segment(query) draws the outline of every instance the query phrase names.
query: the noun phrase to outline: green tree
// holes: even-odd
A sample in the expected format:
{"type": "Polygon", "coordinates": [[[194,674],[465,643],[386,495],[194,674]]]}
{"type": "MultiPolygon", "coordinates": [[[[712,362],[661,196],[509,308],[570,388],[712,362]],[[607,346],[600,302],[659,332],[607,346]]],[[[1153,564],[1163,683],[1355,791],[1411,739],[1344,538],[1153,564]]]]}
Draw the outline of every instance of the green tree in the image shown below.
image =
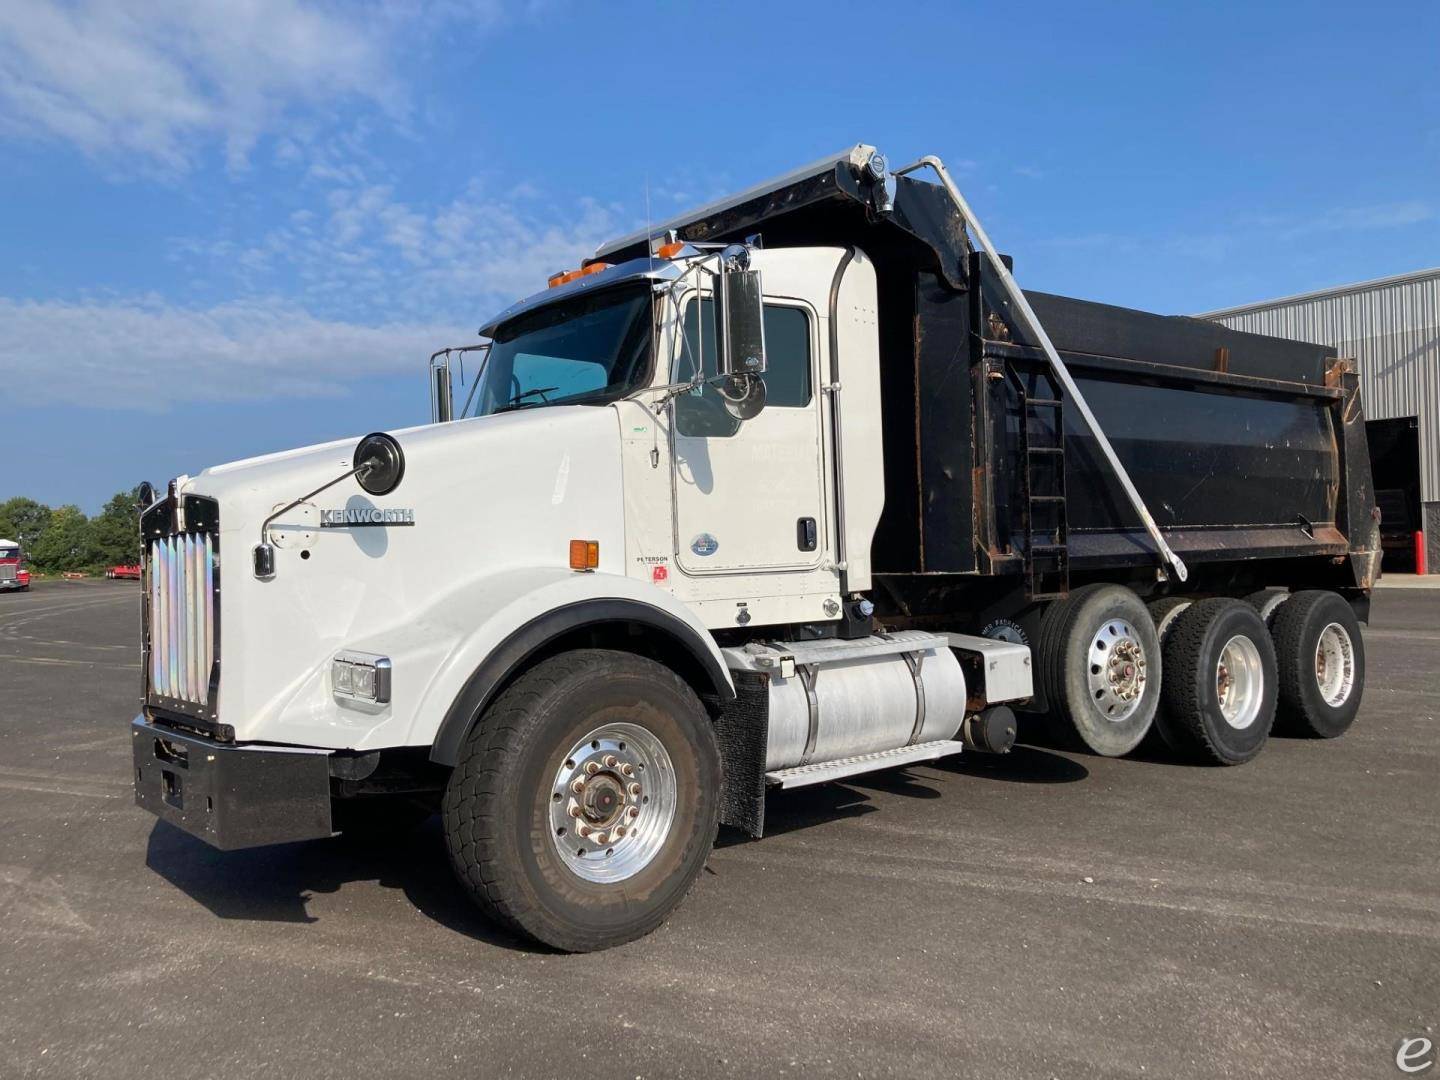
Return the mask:
{"type": "Polygon", "coordinates": [[[140,543],[137,504],[139,495],[137,488],[129,491],[119,492],[108,501],[100,513],[89,521],[90,544],[96,560],[106,566],[139,562],[141,547],[140,543]]]}
{"type": "Polygon", "coordinates": [[[84,569],[96,561],[88,519],[78,507],[67,505],[53,511],[48,525],[29,550],[30,561],[39,570],[50,573],[84,569]]]}
{"type": "Polygon", "coordinates": [[[51,508],[32,499],[21,497],[14,497],[0,504],[0,538],[15,540],[27,551],[34,547],[51,522],[52,514],[51,508]]]}

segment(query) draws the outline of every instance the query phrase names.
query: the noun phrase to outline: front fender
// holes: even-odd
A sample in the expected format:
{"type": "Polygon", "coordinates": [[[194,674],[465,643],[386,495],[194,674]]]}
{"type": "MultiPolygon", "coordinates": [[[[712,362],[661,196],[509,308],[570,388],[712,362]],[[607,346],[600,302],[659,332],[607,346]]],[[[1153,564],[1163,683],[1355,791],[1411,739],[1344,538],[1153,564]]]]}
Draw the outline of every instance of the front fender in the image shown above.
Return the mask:
{"type": "Polygon", "coordinates": [[[709,632],[688,608],[666,592],[638,580],[607,573],[582,573],[560,568],[534,568],[483,578],[462,587],[443,601],[445,621],[469,620],[472,627],[461,635],[420,698],[408,744],[431,746],[431,760],[453,766],[474,720],[512,672],[536,651],[562,633],[595,623],[634,621],[666,633],[687,649],[707,674],[714,693],[733,696],[733,684],[720,652],[709,632]]]}

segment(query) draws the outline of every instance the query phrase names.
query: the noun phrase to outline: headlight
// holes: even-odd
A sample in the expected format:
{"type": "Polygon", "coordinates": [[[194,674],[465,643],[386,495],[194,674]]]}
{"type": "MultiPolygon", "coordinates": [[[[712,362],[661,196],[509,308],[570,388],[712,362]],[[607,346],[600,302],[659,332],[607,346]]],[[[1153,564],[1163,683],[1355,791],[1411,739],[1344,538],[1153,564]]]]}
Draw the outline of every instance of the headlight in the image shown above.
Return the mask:
{"type": "Polygon", "coordinates": [[[332,693],[338,698],[384,704],[390,702],[392,666],[389,657],[372,654],[346,651],[337,654],[332,662],[332,693]]]}

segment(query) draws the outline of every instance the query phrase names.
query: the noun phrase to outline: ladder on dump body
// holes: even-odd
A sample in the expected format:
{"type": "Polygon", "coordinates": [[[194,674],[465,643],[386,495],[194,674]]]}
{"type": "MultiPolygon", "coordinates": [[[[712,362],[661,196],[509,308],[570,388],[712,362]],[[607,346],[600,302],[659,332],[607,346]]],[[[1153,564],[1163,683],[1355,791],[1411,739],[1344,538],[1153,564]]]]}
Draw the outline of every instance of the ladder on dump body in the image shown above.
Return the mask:
{"type": "Polygon", "coordinates": [[[1021,380],[1016,380],[1020,406],[1019,427],[1022,456],[1021,489],[1023,504],[1024,564],[1027,598],[1031,600],[1058,599],[1069,593],[1068,525],[1065,467],[1063,401],[1060,397],[1034,397],[1021,380]]]}
{"type": "MultiPolygon", "coordinates": [[[[1154,544],[1162,578],[1172,573],[1182,583],[1188,578],[1188,571],[1182,559],[1172,550],[1106,435],[1028,301],[940,159],[931,154],[893,172],[893,176],[901,176],[923,168],[930,168],[935,172],[963,220],[991,261],[996,274],[1016,314],[1028,328],[1045,354],[1051,371],[1094,439],[1101,456],[1107,461],[1122,490],[1154,544]]],[[[1032,457],[1026,453],[1027,484],[1032,457]]]]}

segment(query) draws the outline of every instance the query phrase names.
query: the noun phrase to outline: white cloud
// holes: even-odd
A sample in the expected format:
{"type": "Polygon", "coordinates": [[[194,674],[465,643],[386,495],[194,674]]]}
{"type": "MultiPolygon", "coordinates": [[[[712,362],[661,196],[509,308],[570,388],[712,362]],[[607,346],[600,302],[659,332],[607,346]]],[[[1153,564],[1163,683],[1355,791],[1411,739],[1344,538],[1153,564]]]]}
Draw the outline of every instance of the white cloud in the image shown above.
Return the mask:
{"type": "Polygon", "coordinates": [[[1184,259],[1220,263],[1257,247],[1308,241],[1326,234],[1404,228],[1440,221],[1440,213],[1434,205],[1420,200],[1407,200],[1398,202],[1335,208],[1302,216],[1292,213],[1255,213],[1236,220],[1237,227],[1217,229],[1211,232],[1181,232],[1156,236],[1101,231],[1075,235],[1053,234],[1036,239],[1035,243],[1052,248],[1093,249],[1132,254],[1144,251],[1164,251],[1184,259]]]}
{"type": "Polygon", "coordinates": [[[342,396],[353,379],[411,372],[420,384],[425,357],[438,346],[474,340],[474,330],[434,323],[392,323],[370,326],[318,318],[284,301],[269,299],[230,302],[201,309],[184,308],[155,297],[140,300],[28,301],[0,298],[0,372],[6,373],[8,385],[31,402],[160,410],[182,402],[263,400],[285,397],[342,396]]]}
{"type": "Polygon", "coordinates": [[[424,359],[437,347],[476,341],[479,323],[513,300],[541,289],[549,272],[575,266],[605,237],[633,226],[614,209],[586,200],[565,212],[530,190],[503,197],[490,195],[478,181],[440,205],[414,205],[398,199],[389,185],[369,183],[349,172],[353,185],[326,188],[313,209],[297,209],[261,240],[242,243],[230,238],[178,241],[175,256],[191,275],[211,280],[231,275],[242,298],[208,305],[185,305],[162,296],[29,300],[0,297],[0,371],[32,401],[161,409],[183,402],[260,400],[342,394],[354,377],[421,372],[424,359]],[[276,295],[285,279],[291,279],[284,300],[276,295]]]}
{"type": "MultiPolygon", "coordinates": [[[[258,138],[293,111],[360,99],[396,114],[403,106],[404,95],[389,54],[397,26],[420,20],[424,6],[393,1],[376,7],[315,5],[294,0],[231,0],[223,6],[186,0],[17,0],[0,4],[0,129],[62,141],[92,155],[117,161],[137,158],[148,166],[176,172],[188,169],[202,149],[219,142],[233,168],[242,166],[258,138]]],[[[445,14],[490,19],[491,4],[447,5],[445,14]]]]}
{"type": "Polygon", "coordinates": [[[1339,208],[1309,217],[1294,224],[1283,232],[1287,236],[1299,236],[1317,233],[1405,227],[1436,220],[1437,212],[1435,206],[1420,200],[1406,200],[1396,202],[1339,208]]]}
{"type": "Polygon", "coordinates": [[[310,310],[343,319],[371,318],[378,311],[390,318],[478,323],[509,302],[543,288],[548,274],[577,266],[604,239],[635,227],[631,213],[586,198],[565,208],[530,190],[498,191],[476,179],[448,199],[432,203],[401,200],[390,183],[370,183],[356,166],[324,191],[312,209],[300,209],[260,238],[187,238],[176,242],[175,256],[192,276],[210,281],[232,278],[240,292],[274,292],[280,282],[310,310]]]}

